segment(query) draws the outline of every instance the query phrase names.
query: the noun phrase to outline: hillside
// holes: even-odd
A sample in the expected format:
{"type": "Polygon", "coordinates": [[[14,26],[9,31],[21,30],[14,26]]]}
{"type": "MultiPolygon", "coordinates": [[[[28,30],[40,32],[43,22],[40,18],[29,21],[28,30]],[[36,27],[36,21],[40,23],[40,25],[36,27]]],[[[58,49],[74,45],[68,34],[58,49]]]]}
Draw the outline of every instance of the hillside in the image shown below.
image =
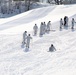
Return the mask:
{"type": "Polygon", "coordinates": [[[35,9],[32,10],[13,17],[4,19],[4,22],[2,19],[0,25],[0,75],[75,75],[76,73],[76,57],[76,40],[75,42],[76,36],[76,25],[74,30],[71,30],[71,19],[74,18],[75,18],[76,21],[76,5],[61,5],[57,6],[51,6],[35,9]],[[35,23],[40,27],[40,23],[45,21],[47,23],[50,19],[52,22],[52,27],[51,29],[56,31],[50,31],[50,33],[49,34],[45,34],[43,37],[39,37],[39,31],[37,36],[33,36],[33,27],[35,23]],[[31,41],[31,45],[29,51],[28,49],[28,52],[26,48],[22,46],[21,41],[22,43],[22,37],[23,33],[26,29],[31,35],[33,39],[31,41]],[[60,27],[59,22],[60,18],[63,18],[66,14],[69,18],[69,28],[67,29],[63,28],[60,32],[59,25],[60,27]],[[48,52],[48,50],[51,44],[55,44],[54,45],[57,50],[57,51],[50,53],[52,52],[48,52]]]}

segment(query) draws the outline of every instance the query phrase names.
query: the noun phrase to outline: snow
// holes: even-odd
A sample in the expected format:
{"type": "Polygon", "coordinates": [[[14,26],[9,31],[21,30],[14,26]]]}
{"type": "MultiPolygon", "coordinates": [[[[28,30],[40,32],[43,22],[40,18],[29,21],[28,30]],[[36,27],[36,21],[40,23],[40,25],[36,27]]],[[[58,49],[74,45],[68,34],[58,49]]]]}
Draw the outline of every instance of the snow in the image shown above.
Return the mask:
{"type": "MultiPolygon", "coordinates": [[[[10,18],[6,18],[2,20],[1,18],[0,23],[1,21],[0,26],[0,75],[75,75],[76,73],[76,40],[75,42],[76,36],[76,27],[75,25],[75,30],[71,30],[71,19],[74,18],[76,22],[76,6],[75,4],[73,5],[64,5],[43,7],[42,8],[34,9],[16,16],[10,18]],[[33,36],[33,27],[35,23],[40,27],[40,23],[45,21],[46,23],[50,20],[52,22],[52,26],[51,29],[56,31],[50,31],[50,33],[48,34],[43,35],[43,37],[39,37],[39,31],[37,36],[33,36]],[[31,41],[30,49],[28,49],[22,46],[22,37],[23,33],[26,29],[28,31],[28,35],[30,33],[33,38],[31,41]],[[64,18],[62,17],[67,16],[69,17],[69,28],[67,29],[63,28],[61,31],[59,28],[59,22],[60,18],[64,18]],[[58,51],[52,52],[48,52],[49,48],[51,44],[55,44],[54,45],[57,50],[58,51]]],[[[75,24],[76,26],[76,23],[75,24]]]]}

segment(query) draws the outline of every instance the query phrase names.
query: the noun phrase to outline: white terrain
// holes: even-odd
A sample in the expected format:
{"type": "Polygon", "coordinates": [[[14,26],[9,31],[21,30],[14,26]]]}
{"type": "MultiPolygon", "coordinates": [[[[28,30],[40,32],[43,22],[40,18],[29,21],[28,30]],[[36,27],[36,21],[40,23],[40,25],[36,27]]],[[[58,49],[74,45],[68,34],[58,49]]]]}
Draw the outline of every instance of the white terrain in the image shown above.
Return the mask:
{"type": "Polygon", "coordinates": [[[73,30],[71,30],[71,21],[73,17],[75,20],[76,21],[76,4],[72,5],[59,5],[50,6],[34,9],[24,13],[8,18],[0,19],[0,75],[76,75],[76,22],[75,24],[75,29],[73,30]],[[39,29],[37,36],[33,36],[33,27],[35,23],[38,25],[38,29],[40,26],[41,22],[45,22],[44,21],[47,23],[49,21],[51,21],[51,30],[49,34],[46,34],[41,37],[39,35],[39,29]],[[28,34],[30,33],[33,39],[31,40],[30,49],[29,48],[28,52],[26,48],[22,46],[22,40],[23,32],[26,31],[28,32],[28,34]],[[62,30],[59,29],[60,23],[60,18],[64,18],[64,16],[68,16],[69,18],[69,25],[68,29],[63,28],[62,30]],[[56,51],[54,52],[48,52],[49,48],[51,44],[54,44],[56,51]]]}

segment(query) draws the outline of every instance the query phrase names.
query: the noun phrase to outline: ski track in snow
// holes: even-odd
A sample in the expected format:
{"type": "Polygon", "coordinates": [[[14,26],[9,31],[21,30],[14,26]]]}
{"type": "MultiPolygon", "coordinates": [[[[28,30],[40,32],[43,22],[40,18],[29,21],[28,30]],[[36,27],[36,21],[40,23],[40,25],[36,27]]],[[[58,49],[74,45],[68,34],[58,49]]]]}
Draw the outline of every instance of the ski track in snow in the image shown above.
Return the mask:
{"type": "MultiPolygon", "coordinates": [[[[29,50],[27,51],[25,50],[28,50],[24,47],[23,49],[21,44],[22,40],[22,33],[15,33],[15,31],[14,30],[13,34],[10,34],[12,30],[13,31],[14,27],[10,32],[10,23],[13,25],[14,23],[13,24],[14,19],[13,21],[7,23],[7,22],[3,24],[3,28],[1,24],[0,27],[2,27],[0,33],[1,31],[0,36],[0,46],[1,44],[0,49],[0,75],[51,75],[49,74],[54,75],[75,75],[76,73],[75,66],[76,68],[76,40],[75,42],[76,36],[75,37],[76,33],[76,27],[75,25],[75,29],[73,32],[70,28],[71,26],[67,29],[63,28],[60,32],[59,26],[59,22],[57,17],[57,22],[56,20],[53,24],[52,22],[52,29],[57,30],[54,32],[55,31],[50,31],[50,33],[46,34],[41,37],[39,37],[39,31],[37,36],[32,36],[33,38],[31,41],[31,45],[29,50]],[[53,43],[55,47],[57,50],[57,51],[50,53],[52,52],[48,52],[49,48],[52,43],[53,43]],[[9,26],[7,26],[8,24],[9,26]]],[[[57,7],[58,8],[54,10],[50,13],[48,13],[49,11],[47,8],[48,12],[47,13],[48,15],[52,13],[53,12],[58,9],[58,11],[62,8],[64,8],[67,12],[66,8],[69,9],[67,8],[72,8],[73,6],[72,7],[66,6],[62,6],[60,7],[61,6],[57,7]]],[[[41,13],[43,14],[36,13],[40,15],[39,17],[39,19],[41,15],[41,18],[46,15],[47,18],[46,12],[45,14],[42,13],[46,11],[45,10],[41,13]]],[[[69,16],[70,21],[72,17],[73,16],[76,20],[76,15],[74,14],[73,14],[69,16]]],[[[27,31],[30,31],[28,32],[32,34],[32,29],[27,31]]],[[[22,23],[23,22],[20,22],[20,26],[22,23]]],[[[26,17],[22,18],[22,21],[24,18],[26,17]]],[[[35,13],[37,12],[32,11],[35,13]]],[[[30,18],[29,16],[28,19],[30,18]]],[[[20,32],[19,29],[18,31],[20,32]]],[[[74,13],[76,13],[75,11],[74,13]]],[[[64,14],[66,14],[65,12],[64,14]]],[[[25,23],[27,23],[26,21],[25,23]]],[[[37,11],[38,13],[38,10],[37,11]]],[[[16,23],[16,20],[15,21],[16,23]]]]}

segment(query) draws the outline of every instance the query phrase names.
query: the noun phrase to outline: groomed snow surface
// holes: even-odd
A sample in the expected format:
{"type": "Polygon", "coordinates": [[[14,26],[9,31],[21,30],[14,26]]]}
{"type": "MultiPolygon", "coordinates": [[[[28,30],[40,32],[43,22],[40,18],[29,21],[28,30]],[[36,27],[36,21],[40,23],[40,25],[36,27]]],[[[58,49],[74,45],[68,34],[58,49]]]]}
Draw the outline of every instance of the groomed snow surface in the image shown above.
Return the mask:
{"type": "Polygon", "coordinates": [[[16,16],[10,18],[0,19],[0,75],[76,75],[76,22],[75,25],[75,29],[73,30],[71,30],[71,19],[74,18],[75,18],[76,21],[76,5],[61,5],[57,6],[52,6],[44,7],[36,9],[34,9],[16,16]],[[49,21],[51,21],[52,24],[50,33],[48,34],[46,34],[41,37],[39,37],[39,31],[37,36],[33,36],[33,27],[35,23],[40,27],[40,23],[45,21],[47,23],[49,21]],[[22,45],[22,37],[23,33],[25,30],[29,33],[28,34],[30,33],[33,39],[31,41],[30,48],[31,49],[27,50],[24,45],[24,48],[22,45]],[[62,30],[59,29],[60,24],[59,22],[60,18],[64,18],[62,17],[67,16],[69,17],[69,25],[68,29],[64,28],[64,26],[62,30]],[[55,44],[54,45],[57,50],[54,52],[48,52],[49,48],[51,44],[55,44]]]}

